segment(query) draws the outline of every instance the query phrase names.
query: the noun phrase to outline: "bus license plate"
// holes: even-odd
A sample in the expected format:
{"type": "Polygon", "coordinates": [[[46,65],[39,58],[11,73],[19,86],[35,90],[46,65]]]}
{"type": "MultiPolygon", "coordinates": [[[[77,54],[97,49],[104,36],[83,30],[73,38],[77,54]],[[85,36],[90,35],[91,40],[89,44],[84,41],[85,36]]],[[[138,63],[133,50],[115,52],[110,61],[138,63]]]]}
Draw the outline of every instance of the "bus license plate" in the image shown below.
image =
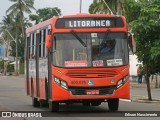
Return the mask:
{"type": "Polygon", "coordinates": [[[98,95],[99,94],[99,90],[87,90],[86,93],[88,95],[98,95]]]}

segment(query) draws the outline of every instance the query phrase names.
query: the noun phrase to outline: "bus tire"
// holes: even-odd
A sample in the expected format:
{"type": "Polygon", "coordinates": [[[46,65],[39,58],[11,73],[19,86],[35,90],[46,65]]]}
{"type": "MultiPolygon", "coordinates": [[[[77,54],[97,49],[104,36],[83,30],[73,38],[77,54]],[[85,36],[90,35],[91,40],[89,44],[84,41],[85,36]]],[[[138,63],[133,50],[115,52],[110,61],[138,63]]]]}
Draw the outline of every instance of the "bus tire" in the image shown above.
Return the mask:
{"type": "Polygon", "coordinates": [[[119,106],[119,99],[117,98],[115,99],[110,99],[106,100],[108,101],[108,106],[110,111],[117,111],[119,106]]]}
{"type": "Polygon", "coordinates": [[[37,98],[34,97],[34,93],[33,84],[32,86],[32,106],[35,107],[40,107],[40,103],[37,99],[37,98]]]}
{"type": "Polygon", "coordinates": [[[49,103],[49,108],[51,112],[58,112],[59,110],[59,103],[54,101],[50,102],[49,103]]]}

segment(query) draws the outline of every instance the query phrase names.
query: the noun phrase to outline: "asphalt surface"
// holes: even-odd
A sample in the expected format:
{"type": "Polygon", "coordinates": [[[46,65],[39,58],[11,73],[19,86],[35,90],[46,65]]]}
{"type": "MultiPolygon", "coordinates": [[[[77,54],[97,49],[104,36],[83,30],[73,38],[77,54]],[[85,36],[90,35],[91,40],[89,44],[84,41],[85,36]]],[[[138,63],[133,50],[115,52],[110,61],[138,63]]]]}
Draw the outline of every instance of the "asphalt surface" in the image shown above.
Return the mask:
{"type": "MultiPolygon", "coordinates": [[[[107,103],[102,103],[100,106],[96,107],[90,106],[92,107],[83,107],[83,106],[79,104],[75,104],[68,106],[67,106],[63,104],[59,107],[61,112],[57,113],[50,113],[47,107],[41,108],[36,108],[32,107],[31,102],[31,98],[27,96],[24,87],[24,76],[14,77],[16,76],[0,76],[0,111],[25,111],[46,112],[47,116],[53,116],[55,117],[51,119],[57,119],[55,120],[62,119],[70,119],[70,120],[74,119],[81,120],[87,118],[87,120],[92,119],[92,120],[97,119],[95,120],[99,119],[104,120],[107,116],[107,120],[110,119],[114,119],[113,117],[117,115],[119,117],[115,117],[115,119],[120,119],[120,113],[123,112],[122,115],[124,115],[124,112],[141,111],[147,111],[145,112],[152,111],[160,111],[160,102],[155,102],[147,103],[149,102],[140,103],[140,101],[134,101],[134,99],[137,100],[147,98],[146,85],[144,84],[140,84],[140,85],[134,82],[132,83],[131,81],[131,100],[120,100],[119,111],[113,114],[109,111],[107,103]]],[[[152,88],[152,97],[158,99],[159,99],[159,97],[160,89],[156,89],[152,88]]],[[[41,120],[41,118],[26,118],[29,120],[41,120]]],[[[48,120],[52,118],[48,117],[44,119],[48,120]]],[[[122,117],[123,119],[124,120],[129,117],[122,117]]],[[[17,120],[22,119],[24,118],[17,118],[17,120]]],[[[3,119],[5,118],[0,118],[0,120],[3,119]]],[[[6,118],[8,119],[10,120],[10,118],[6,118]]],[[[142,119],[141,117],[140,120],[142,119]]]]}
{"type": "Polygon", "coordinates": [[[130,86],[131,86],[130,92],[131,94],[131,100],[134,101],[140,102],[151,103],[155,103],[160,104],[160,94],[159,96],[160,92],[160,88],[155,88],[155,84],[153,81],[151,84],[151,91],[152,101],[148,101],[148,98],[147,87],[146,83],[139,84],[136,82],[131,82],[130,86]]]}

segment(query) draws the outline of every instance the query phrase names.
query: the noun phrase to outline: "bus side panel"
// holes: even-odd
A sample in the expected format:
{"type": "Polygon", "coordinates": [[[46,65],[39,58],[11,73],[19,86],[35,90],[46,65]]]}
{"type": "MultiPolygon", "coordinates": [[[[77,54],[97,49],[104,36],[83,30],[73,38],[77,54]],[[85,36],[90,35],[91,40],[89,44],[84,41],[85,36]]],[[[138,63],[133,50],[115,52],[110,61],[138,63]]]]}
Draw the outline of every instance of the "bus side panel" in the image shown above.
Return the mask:
{"type": "Polygon", "coordinates": [[[29,62],[29,86],[30,92],[30,96],[32,96],[32,88],[34,92],[34,96],[37,97],[37,93],[35,92],[37,92],[36,88],[37,90],[36,85],[36,70],[35,66],[36,68],[35,64],[35,60],[34,59],[30,59],[29,62]],[[33,85],[33,86],[32,87],[32,85],[33,85]]]}
{"type": "Polygon", "coordinates": [[[46,92],[45,79],[40,79],[40,99],[46,100],[46,92]]]}
{"type": "Polygon", "coordinates": [[[29,96],[32,96],[32,92],[34,92],[34,97],[37,98],[37,94],[36,85],[36,79],[35,78],[31,80],[30,78],[29,83],[29,87],[30,93],[29,91],[29,96]]]}
{"type": "Polygon", "coordinates": [[[37,98],[38,97],[37,94],[37,87],[36,82],[36,78],[33,78],[33,84],[34,88],[33,89],[34,93],[34,97],[37,98]]]}
{"type": "Polygon", "coordinates": [[[46,86],[46,81],[48,77],[47,78],[48,74],[48,64],[47,66],[48,63],[46,58],[41,58],[39,61],[39,85],[40,95],[40,99],[46,99],[47,94],[46,96],[47,89],[46,86]]]}

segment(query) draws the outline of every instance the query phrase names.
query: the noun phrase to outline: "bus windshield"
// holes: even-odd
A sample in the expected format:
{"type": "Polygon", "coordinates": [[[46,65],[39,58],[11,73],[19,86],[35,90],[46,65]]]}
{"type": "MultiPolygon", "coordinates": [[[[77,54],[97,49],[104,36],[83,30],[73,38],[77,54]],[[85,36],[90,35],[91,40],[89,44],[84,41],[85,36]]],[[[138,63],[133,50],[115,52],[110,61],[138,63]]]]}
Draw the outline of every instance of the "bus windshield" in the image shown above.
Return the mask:
{"type": "Polygon", "coordinates": [[[118,66],[127,65],[129,61],[128,54],[127,34],[123,32],[110,32],[106,34],[106,32],[101,32],[95,33],[97,32],[91,33],[77,33],[76,31],[76,36],[78,36],[86,46],[85,46],[71,33],[55,33],[53,38],[53,65],[59,67],[109,67],[113,67],[118,66]]]}

